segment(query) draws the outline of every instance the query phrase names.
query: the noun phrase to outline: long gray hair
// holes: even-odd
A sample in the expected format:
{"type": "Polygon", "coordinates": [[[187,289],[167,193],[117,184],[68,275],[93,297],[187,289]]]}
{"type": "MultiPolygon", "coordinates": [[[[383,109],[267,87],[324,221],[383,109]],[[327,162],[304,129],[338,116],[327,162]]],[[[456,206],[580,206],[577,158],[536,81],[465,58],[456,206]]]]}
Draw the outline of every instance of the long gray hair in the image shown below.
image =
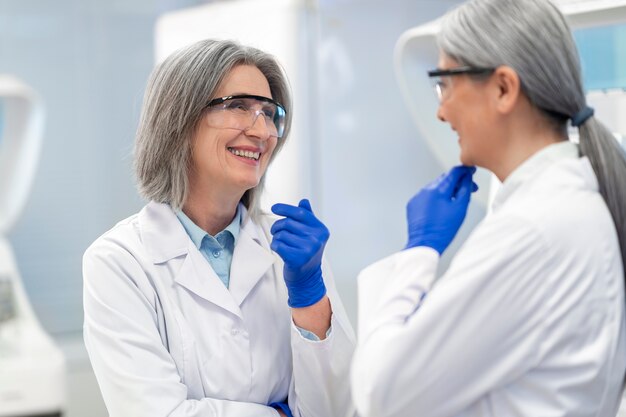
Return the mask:
{"type": "MultiPolygon", "coordinates": [[[[287,79],[282,68],[273,56],[254,48],[241,45],[233,41],[203,40],[180,50],[171,55],[153,70],[147,85],[134,148],[134,166],[140,193],[148,200],[169,204],[175,209],[181,209],[188,195],[188,176],[191,158],[191,140],[208,102],[213,98],[221,82],[234,67],[240,65],[251,65],[256,67],[266,76],[273,99],[282,104],[286,110],[285,133],[278,141],[270,162],[280,150],[288,137],[292,118],[292,103],[287,79]]],[[[256,187],[245,192],[241,200],[254,217],[258,212],[258,201],[264,185],[264,176],[256,187]]]]}
{"type": "MultiPolygon", "coordinates": [[[[559,132],[566,132],[568,120],[587,108],[582,84],[579,57],[569,26],[560,11],[549,0],[472,0],[452,11],[444,18],[438,40],[439,47],[448,56],[462,65],[481,67],[495,67],[506,65],[514,69],[520,78],[522,91],[534,106],[540,109],[552,126],[559,132]]],[[[589,159],[599,183],[599,189],[610,211],[617,230],[623,264],[626,260],[626,189],[623,185],[626,178],[626,155],[608,129],[594,117],[589,117],[579,128],[580,153],[589,159]]]]}

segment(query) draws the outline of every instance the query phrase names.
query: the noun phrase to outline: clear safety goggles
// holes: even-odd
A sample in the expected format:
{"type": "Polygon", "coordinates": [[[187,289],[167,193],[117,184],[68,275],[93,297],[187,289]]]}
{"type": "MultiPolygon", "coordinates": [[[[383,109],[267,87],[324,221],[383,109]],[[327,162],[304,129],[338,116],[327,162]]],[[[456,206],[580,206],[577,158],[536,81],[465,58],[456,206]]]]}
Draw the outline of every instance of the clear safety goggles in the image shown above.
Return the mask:
{"type": "Polygon", "coordinates": [[[477,67],[463,66],[461,67],[446,69],[437,69],[428,71],[428,76],[437,97],[440,103],[447,98],[451,89],[453,76],[468,74],[469,75],[489,75],[495,71],[495,68],[483,68],[477,67]]]}
{"type": "Polygon", "coordinates": [[[227,128],[245,131],[254,126],[260,115],[263,120],[266,131],[269,136],[280,138],[284,135],[286,112],[281,104],[267,97],[252,95],[233,95],[214,99],[209,102],[207,106],[210,126],[218,128],[227,128]]]}

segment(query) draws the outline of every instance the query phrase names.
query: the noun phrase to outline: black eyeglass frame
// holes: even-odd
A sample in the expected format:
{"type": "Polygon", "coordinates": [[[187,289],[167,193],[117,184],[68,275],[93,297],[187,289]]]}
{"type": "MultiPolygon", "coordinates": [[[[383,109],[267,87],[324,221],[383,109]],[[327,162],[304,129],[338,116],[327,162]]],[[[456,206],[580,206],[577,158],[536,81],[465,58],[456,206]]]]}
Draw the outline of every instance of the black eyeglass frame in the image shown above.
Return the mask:
{"type": "Polygon", "coordinates": [[[494,72],[496,68],[478,67],[464,66],[459,67],[446,69],[437,69],[431,70],[427,72],[429,78],[447,76],[451,76],[467,74],[471,75],[486,74],[494,72]]]}

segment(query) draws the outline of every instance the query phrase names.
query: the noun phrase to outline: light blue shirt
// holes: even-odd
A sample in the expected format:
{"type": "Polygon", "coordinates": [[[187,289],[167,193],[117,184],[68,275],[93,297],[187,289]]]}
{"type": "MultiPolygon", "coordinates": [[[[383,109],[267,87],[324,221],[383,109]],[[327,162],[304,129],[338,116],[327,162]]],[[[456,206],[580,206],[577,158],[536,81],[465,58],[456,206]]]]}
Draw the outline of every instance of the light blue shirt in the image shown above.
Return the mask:
{"type": "Polygon", "coordinates": [[[177,211],[176,215],[194,244],[209,263],[220,279],[228,289],[230,278],[230,269],[236,240],[239,234],[241,218],[241,211],[238,205],[237,211],[231,223],[225,229],[213,236],[208,233],[195,224],[183,211],[177,211]]]}
{"type": "MultiPolygon", "coordinates": [[[[240,232],[241,212],[239,205],[237,211],[231,223],[223,230],[215,236],[212,236],[198,226],[186,215],[181,211],[177,211],[176,215],[194,244],[209,263],[220,279],[228,289],[230,280],[230,269],[236,240],[240,232]]],[[[314,333],[296,326],[301,335],[307,339],[314,341],[320,340],[314,333]]],[[[329,335],[331,331],[330,327],[326,334],[329,335]]]]}

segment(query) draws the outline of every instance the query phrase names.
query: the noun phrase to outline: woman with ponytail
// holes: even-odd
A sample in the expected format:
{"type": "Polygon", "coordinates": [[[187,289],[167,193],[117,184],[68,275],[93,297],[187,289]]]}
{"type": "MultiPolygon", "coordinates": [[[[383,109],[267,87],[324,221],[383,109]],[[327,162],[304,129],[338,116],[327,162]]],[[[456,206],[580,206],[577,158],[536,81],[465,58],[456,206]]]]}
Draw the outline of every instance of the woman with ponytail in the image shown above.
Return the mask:
{"type": "Polygon", "coordinates": [[[458,134],[461,164],[417,193],[407,204],[408,242],[405,249],[368,267],[359,275],[359,340],[352,367],[352,394],[361,416],[479,417],[546,416],[615,416],[619,406],[626,366],[626,340],[624,282],[626,248],[626,158],[622,149],[586,103],[578,54],[569,27],[560,11],[547,0],[472,0],[444,16],[438,40],[440,57],[437,69],[429,72],[440,100],[437,116],[458,134]],[[471,180],[476,166],[492,171],[502,182],[490,213],[475,229],[453,259],[447,271],[434,283],[439,260],[463,221],[472,192],[477,188],[471,180]],[[568,138],[568,124],[578,131],[578,144],[568,138]]]}

